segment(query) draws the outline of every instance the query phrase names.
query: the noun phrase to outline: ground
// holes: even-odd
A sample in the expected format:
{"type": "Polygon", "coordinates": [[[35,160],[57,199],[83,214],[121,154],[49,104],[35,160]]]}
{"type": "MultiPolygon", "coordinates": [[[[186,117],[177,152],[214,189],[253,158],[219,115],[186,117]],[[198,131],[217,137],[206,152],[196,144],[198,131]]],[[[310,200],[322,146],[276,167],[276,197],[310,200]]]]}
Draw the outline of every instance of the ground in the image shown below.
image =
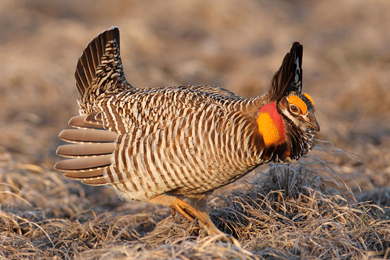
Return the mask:
{"type": "Polygon", "coordinates": [[[390,258],[390,185],[390,29],[390,2],[375,0],[283,1],[279,0],[145,1],[96,1],[2,0],[0,4],[0,191],[0,257],[12,259],[27,258],[62,258],[103,259],[116,258],[139,259],[248,259],[254,258],[311,259],[323,258],[358,259],[390,258]],[[236,245],[223,238],[207,237],[195,222],[189,223],[178,216],[171,218],[169,209],[136,202],[130,203],[119,200],[111,189],[104,187],[90,187],[66,179],[52,167],[58,159],[54,152],[61,143],[57,136],[70,118],[78,113],[74,72],[77,61],[87,43],[102,31],[115,25],[121,30],[121,51],[126,77],[134,87],[151,87],[196,84],[209,84],[223,87],[245,97],[260,95],[266,91],[285,54],[296,40],[304,46],[303,69],[303,88],[315,101],[317,119],[321,127],[315,150],[298,164],[263,166],[245,179],[216,191],[209,203],[210,214],[216,226],[237,240],[236,245]]]}

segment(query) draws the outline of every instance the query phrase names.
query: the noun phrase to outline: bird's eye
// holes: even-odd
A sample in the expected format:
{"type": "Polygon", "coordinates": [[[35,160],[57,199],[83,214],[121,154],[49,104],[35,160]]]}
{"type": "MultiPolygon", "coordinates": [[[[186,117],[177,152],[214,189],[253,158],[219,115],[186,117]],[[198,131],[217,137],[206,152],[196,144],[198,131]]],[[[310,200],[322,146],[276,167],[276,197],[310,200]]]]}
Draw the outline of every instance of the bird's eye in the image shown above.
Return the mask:
{"type": "Polygon", "coordinates": [[[290,107],[293,113],[294,112],[298,112],[299,109],[298,108],[296,105],[291,105],[290,107]]]}

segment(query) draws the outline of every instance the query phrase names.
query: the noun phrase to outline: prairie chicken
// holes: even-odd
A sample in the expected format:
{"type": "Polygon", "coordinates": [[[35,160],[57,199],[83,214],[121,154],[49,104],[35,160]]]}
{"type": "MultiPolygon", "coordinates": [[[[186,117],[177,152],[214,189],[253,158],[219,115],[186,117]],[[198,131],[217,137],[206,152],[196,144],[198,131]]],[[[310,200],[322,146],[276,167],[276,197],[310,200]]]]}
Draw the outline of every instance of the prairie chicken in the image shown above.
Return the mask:
{"type": "Polygon", "coordinates": [[[60,161],[55,166],[56,170],[64,171],[66,177],[78,180],[87,185],[111,185],[119,196],[127,200],[145,201],[154,204],[167,205],[190,221],[196,218],[209,235],[221,233],[209,218],[206,205],[208,196],[216,189],[237,180],[261,164],[272,162],[288,162],[297,160],[311,150],[315,135],[319,127],[314,115],[314,103],[310,96],[302,93],[302,46],[295,42],[274,77],[269,91],[261,96],[245,99],[225,89],[207,85],[171,87],[143,89],[133,87],[125,79],[120,56],[119,41],[119,28],[113,27],[99,34],[87,47],[78,62],[75,74],[77,87],[80,98],[78,102],[80,115],[70,118],[69,125],[75,128],[62,131],[59,135],[60,139],[73,144],[63,145],[58,148],[57,154],[71,159],[60,161]]]}

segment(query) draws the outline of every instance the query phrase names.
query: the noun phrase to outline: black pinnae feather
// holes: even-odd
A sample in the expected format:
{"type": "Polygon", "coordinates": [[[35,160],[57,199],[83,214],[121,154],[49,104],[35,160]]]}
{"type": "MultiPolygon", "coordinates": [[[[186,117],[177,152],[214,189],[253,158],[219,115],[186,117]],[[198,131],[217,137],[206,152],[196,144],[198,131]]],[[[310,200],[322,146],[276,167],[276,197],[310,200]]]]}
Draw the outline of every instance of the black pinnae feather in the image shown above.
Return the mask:
{"type": "Polygon", "coordinates": [[[282,65],[273,78],[271,88],[269,92],[271,100],[279,100],[283,97],[288,95],[291,92],[296,92],[301,93],[302,89],[302,64],[303,46],[297,42],[295,42],[292,47],[289,53],[285,55],[282,65]]]}

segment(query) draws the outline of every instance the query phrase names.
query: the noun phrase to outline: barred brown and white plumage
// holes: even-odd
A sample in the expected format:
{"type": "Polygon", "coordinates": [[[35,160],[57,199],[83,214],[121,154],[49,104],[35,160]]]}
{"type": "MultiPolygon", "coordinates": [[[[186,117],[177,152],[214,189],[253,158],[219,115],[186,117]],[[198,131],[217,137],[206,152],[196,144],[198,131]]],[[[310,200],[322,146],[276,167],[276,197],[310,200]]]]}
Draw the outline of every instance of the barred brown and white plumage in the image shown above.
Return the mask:
{"type": "Polygon", "coordinates": [[[57,154],[71,159],[58,162],[54,168],[66,172],[65,176],[90,185],[103,185],[110,184],[120,196],[128,200],[145,201],[169,206],[190,220],[196,217],[209,234],[216,234],[220,232],[208,217],[206,206],[207,198],[214,190],[240,178],[261,164],[269,162],[287,162],[297,160],[312,148],[315,134],[319,127],[314,116],[314,101],[306,94],[302,94],[302,46],[295,42],[290,52],[285,57],[281,67],[274,77],[270,91],[259,97],[246,99],[222,88],[204,85],[142,89],[133,87],[125,80],[119,50],[119,28],[112,27],[99,35],[88,45],[78,62],[75,75],[79,96],[80,115],[73,117],[68,124],[76,129],[63,130],[59,136],[62,140],[75,144],[63,145],[58,148],[57,154]],[[181,201],[184,197],[188,202],[181,201]]]}

